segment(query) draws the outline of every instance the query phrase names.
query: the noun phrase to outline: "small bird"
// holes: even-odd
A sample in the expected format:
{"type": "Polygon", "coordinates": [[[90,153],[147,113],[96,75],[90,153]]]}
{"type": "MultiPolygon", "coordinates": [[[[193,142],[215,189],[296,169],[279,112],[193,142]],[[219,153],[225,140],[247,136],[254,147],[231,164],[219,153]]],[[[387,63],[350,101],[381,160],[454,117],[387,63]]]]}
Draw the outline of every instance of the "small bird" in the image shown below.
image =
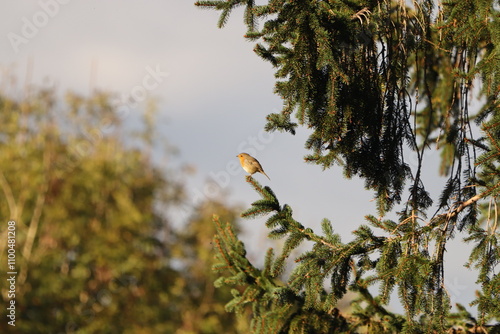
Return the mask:
{"type": "Polygon", "coordinates": [[[239,158],[240,162],[241,165],[244,170],[251,175],[257,172],[259,172],[263,174],[270,180],[269,176],[267,176],[258,160],[246,153],[240,153],[240,154],[236,156],[239,158]]]}

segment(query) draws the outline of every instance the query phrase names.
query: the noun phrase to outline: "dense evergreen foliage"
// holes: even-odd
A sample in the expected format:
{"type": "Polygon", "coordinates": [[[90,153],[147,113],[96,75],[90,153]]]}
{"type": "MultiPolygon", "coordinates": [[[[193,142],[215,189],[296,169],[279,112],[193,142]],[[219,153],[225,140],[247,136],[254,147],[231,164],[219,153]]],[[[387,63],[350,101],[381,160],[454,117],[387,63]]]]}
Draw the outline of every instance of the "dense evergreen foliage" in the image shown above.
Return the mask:
{"type": "MultiPolygon", "coordinates": [[[[268,115],[267,130],[294,132],[300,124],[313,130],[305,145],[311,152],[304,159],[326,169],[338,165],[347,177],[360,176],[365,180],[367,189],[375,191],[379,216],[366,215],[367,225],[357,224],[353,241],[343,244],[328,221],[322,222],[323,234],[318,234],[294,220],[290,206],[281,205],[270,188],[262,187],[251,178],[246,179],[261,196],[243,216],[248,217],[267,215],[271,238],[286,238],[280,255],[269,250],[264,270],[256,269],[245,257],[244,247],[228,225],[216,220],[220,267],[228,269],[231,274],[221,276],[217,283],[243,286],[244,292],[236,292],[226,308],[240,313],[248,303],[253,307],[252,329],[258,333],[326,333],[353,332],[364,326],[370,333],[393,332],[424,333],[451,331],[460,316],[450,313],[450,300],[444,284],[444,256],[447,242],[458,235],[474,247],[467,265],[478,269],[480,290],[474,304],[478,305],[479,317],[471,322],[471,331],[499,332],[500,325],[490,326],[500,320],[499,233],[497,206],[500,146],[500,2],[491,0],[409,1],[372,0],[270,0],[258,4],[253,0],[199,1],[196,5],[221,11],[219,26],[224,26],[232,9],[244,7],[244,21],[248,28],[247,39],[258,41],[254,51],[276,68],[276,92],[284,101],[282,112],[268,115]],[[441,151],[440,173],[448,179],[439,198],[431,198],[421,177],[426,155],[431,150],[441,151]],[[296,264],[285,283],[278,280],[291,253],[304,239],[314,242],[312,249],[295,259],[296,264]],[[339,314],[335,303],[350,290],[360,294],[352,318],[339,314]],[[385,308],[394,289],[406,311],[404,316],[392,314],[385,308]],[[367,288],[375,284],[380,286],[379,294],[373,297],[367,288]],[[385,219],[384,214],[397,210],[398,220],[385,219]],[[409,155],[416,156],[414,165],[406,161],[409,155]]],[[[463,317],[467,312],[461,307],[459,314],[463,317]]]]}

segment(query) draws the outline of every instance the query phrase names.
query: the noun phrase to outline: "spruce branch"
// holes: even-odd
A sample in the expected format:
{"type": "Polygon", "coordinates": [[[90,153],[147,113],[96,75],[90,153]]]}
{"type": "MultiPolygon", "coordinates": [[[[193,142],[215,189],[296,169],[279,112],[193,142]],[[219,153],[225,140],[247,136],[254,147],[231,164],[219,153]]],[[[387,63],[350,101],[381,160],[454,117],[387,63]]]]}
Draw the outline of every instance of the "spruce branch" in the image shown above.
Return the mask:
{"type": "Polygon", "coordinates": [[[371,11],[366,7],[357,12],[350,17],[353,19],[358,19],[362,25],[363,23],[363,19],[365,19],[367,24],[368,23],[370,22],[369,16],[371,13],[371,11]]]}
{"type": "Polygon", "coordinates": [[[500,181],[498,183],[482,192],[473,196],[465,201],[459,202],[454,203],[454,207],[450,208],[447,212],[436,216],[432,219],[429,222],[426,226],[425,231],[429,228],[433,228],[437,226],[442,224],[446,224],[453,220],[466,208],[475,204],[480,200],[490,195],[495,191],[500,188],[500,181]]]}
{"type": "Polygon", "coordinates": [[[230,276],[216,281],[218,285],[235,285],[246,286],[244,293],[235,293],[233,301],[228,305],[228,309],[236,311],[245,305],[252,305],[255,314],[254,323],[256,328],[297,328],[298,320],[311,310],[329,314],[339,300],[349,289],[362,293],[359,284],[370,285],[381,281],[380,294],[376,299],[379,304],[374,312],[386,318],[387,323],[378,323],[377,326],[392,326],[396,328],[418,328],[419,324],[415,321],[414,316],[424,313],[428,314],[431,328],[442,328],[447,312],[448,295],[444,286],[443,265],[445,244],[450,232],[448,227],[459,213],[490,193],[486,191],[457,204],[446,213],[436,216],[427,225],[418,225],[414,222],[419,218],[414,214],[406,217],[398,224],[390,220],[383,220],[367,215],[366,220],[372,225],[386,232],[390,236],[377,236],[366,224],[353,231],[356,239],[344,245],[339,236],[334,233],[332,224],[327,220],[322,221],[323,236],[317,234],[294,219],[292,209],[286,204],[281,206],[274,192],[268,187],[263,187],[249,176],[247,180],[261,198],[253,203],[243,216],[247,218],[254,218],[264,213],[269,216],[265,225],[271,229],[270,237],[286,238],[280,254],[275,258],[273,249],[268,250],[262,271],[255,268],[245,257],[244,247],[230,227],[215,220],[217,226],[216,248],[220,254],[221,265],[215,268],[220,270],[229,269],[230,276]],[[305,239],[313,242],[313,249],[298,256],[286,284],[277,282],[278,277],[284,272],[286,261],[305,239]],[[384,314],[383,305],[389,302],[389,296],[394,287],[398,290],[401,302],[405,308],[407,317],[404,321],[400,317],[384,314]],[[425,247],[421,245],[421,238],[428,240],[433,237],[437,243],[434,258],[429,256],[425,247]],[[366,270],[375,271],[374,275],[364,278],[366,270]],[[328,278],[330,282],[329,292],[325,290],[324,283],[328,278]],[[285,321],[278,321],[275,317],[277,311],[285,321]],[[370,260],[369,256],[375,256],[375,260],[370,260]]]}
{"type": "MultiPolygon", "coordinates": [[[[348,178],[359,176],[365,180],[366,188],[375,192],[378,212],[383,216],[401,202],[402,195],[408,191],[409,197],[396,221],[365,217],[370,227],[362,225],[353,232],[354,240],[344,244],[329,222],[322,221],[322,233],[318,234],[294,219],[292,210],[287,204],[281,205],[270,188],[263,187],[250,177],[246,179],[261,196],[242,216],[246,218],[265,217],[270,239],[284,238],[283,248],[275,255],[271,249],[266,256],[265,277],[278,280],[294,251],[307,240],[313,249],[297,255],[287,284],[273,290],[274,295],[263,292],[267,305],[279,305],[274,314],[258,307],[259,330],[315,332],[307,325],[322,312],[329,315],[345,291],[380,283],[379,296],[373,297],[360,290],[361,299],[384,306],[395,288],[406,311],[406,319],[389,316],[376,307],[360,308],[359,320],[374,332],[445,332],[450,300],[444,285],[444,264],[447,242],[458,232],[467,233],[466,241],[476,243],[468,264],[480,267],[479,282],[483,285],[477,300],[480,312],[498,316],[499,276],[492,273],[498,262],[496,220],[489,229],[479,228],[480,200],[500,196],[500,117],[498,111],[498,86],[497,15],[490,1],[449,1],[436,8],[431,1],[298,1],[270,0],[256,7],[253,0],[198,1],[221,11],[220,22],[225,22],[231,9],[246,5],[244,21],[248,28],[247,39],[258,42],[254,52],[274,66],[277,80],[275,92],[283,98],[283,110],[268,116],[266,130],[295,132],[298,124],[313,129],[305,144],[310,153],[304,158],[326,169],[338,165],[348,178]],[[442,154],[440,172],[449,177],[437,202],[438,209],[429,220],[426,216],[434,200],[424,186],[424,154],[433,144],[442,154]],[[486,101],[476,120],[486,133],[484,138],[474,139],[470,98],[475,78],[482,78],[486,101]],[[409,150],[416,154],[416,164],[405,163],[405,153],[409,150]],[[278,315],[288,319],[281,322],[274,317],[278,315]],[[389,322],[377,321],[375,317],[387,318],[389,322]],[[298,120],[297,124],[291,120],[292,113],[298,120]],[[256,20],[263,20],[259,29],[256,20]],[[328,279],[331,286],[324,287],[328,279]]],[[[230,265],[243,270],[245,261],[239,259],[230,265]]]]}

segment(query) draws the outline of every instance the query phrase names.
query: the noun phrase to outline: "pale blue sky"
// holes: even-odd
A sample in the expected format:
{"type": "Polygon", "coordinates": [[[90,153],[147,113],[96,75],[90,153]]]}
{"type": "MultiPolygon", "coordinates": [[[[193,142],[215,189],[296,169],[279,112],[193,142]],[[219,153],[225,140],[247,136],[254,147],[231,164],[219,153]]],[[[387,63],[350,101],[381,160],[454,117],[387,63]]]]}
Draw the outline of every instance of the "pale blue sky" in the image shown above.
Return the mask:
{"type": "MultiPolygon", "coordinates": [[[[54,84],[60,91],[73,90],[87,95],[93,87],[140,98],[144,92],[159,100],[158,128],[180,152],[176,163],[193,165],[198,172],[187,180],[193,203],[205,195],[226,193],[228,201],[247,206],[258,197],[246,183],[243,170],[238,168],[236,155],[242,151],[255,154],[272,181],[259,174],[255,176],[258,181],[271,186],[282,203],[291,204],[297,220],[319,232],[319,223],[323,217],[331,219],[335,229],[346,241],[351,239],[350,231],[365,223],[363,216],[376,213],[371,191],[365,191],[361,180],[345,180],[340,169],[322,171],[320,167],[304,163],[306,130],[300,128],[296,136],[281,133],[267,134],[262,131],[266,115],[281,110],[281,100],[273,94],[274,77],[272,67],[252,53],[253,44],[244,40],[245,27],[241,23],[241,11],[235,12],[223,30],[216,28],[218,16],[215,12],[197,9],[189,0],[154,0],[145,2],[133,1],[62,0],[16,1],[3,1],[4,9],[0,13],[0,69],[17,77],[20,87],[25,85],[28,67],[32,64],[29,82],[37,85],[54,84]],[[207,182],[215,178],[221,186],[207,186],[207,182]],[[156,82],[151,73],[157,71],[156,82]]],[[[475,276],[462,266],[468,257],[460,243],[449,244],[446,256],[448,288],[453,300],[466,304],[473,299],[475,276]]],[[[260,261],[268,244],[264,241],[263,220],[242,221],[246,233],[244,238],[252,259],[260,261]]],[[[445,181],[436,177],[438,154],[430,152],[426,157],[432,164],[426,171],[430,191],[435,195],[445,181]]],[[[3,74],[0,87],[6,87],[3,74]]]]}

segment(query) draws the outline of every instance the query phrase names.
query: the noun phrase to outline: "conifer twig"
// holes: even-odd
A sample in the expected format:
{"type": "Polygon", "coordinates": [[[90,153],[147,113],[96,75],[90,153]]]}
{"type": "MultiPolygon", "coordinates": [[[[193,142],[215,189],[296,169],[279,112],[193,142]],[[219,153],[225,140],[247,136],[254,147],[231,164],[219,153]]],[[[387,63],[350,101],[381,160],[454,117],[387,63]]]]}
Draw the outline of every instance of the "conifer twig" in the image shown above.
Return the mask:
{"type": "Polygon", "coordinates": [[[371,14],[371,11],[366,7],[356,13],[351,16],[352,19],[359,19],[360,23],[363,24],[363,18],[365,19],[368,24],[369,22],[369,14],[371,14]]]}

